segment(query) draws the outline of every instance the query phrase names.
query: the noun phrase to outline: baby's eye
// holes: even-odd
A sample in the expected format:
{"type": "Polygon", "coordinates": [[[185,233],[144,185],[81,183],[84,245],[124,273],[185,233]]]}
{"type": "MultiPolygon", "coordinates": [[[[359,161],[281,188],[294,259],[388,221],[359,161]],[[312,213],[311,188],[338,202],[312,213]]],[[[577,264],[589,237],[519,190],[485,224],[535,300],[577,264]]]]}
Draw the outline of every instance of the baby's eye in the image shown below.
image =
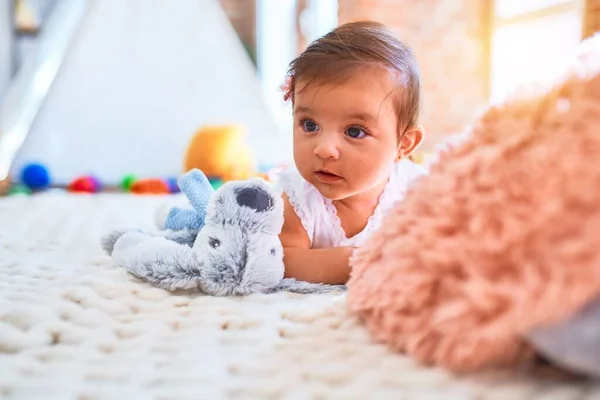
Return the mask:
{"type": "Polygon", "coordinates": [[[362,128],[358,127],[349,127],[346,131],[345,133],[351,138],[356,139],[360,139],[366,136],[367,134],[362,128]]]}
{"type": "Polygon", "coordinates": [[[305,120],[301,122],[302,128],[307,132],[315,132],[319,130],[318,125],[313,121],[309,120],[305,120]]]}

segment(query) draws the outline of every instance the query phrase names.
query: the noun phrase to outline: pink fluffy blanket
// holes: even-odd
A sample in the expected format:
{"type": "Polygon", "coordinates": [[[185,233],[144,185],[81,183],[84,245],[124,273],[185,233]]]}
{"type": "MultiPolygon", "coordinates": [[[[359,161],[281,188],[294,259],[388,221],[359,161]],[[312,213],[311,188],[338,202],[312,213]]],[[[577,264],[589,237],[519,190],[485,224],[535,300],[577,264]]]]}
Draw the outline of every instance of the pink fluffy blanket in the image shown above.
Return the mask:
{"type": "Polygon", "coordinates": [[[375,339],[413,356],[422,363],[439,365],[458,371],[494,365],[512,364],[532,354],[523,337],[536,328],[568,317],[600,294],[600,35],[582,44],[581,52],[564,76],[553,85],[490,107],[475,123],[468,139],[444,152],[430,170],[430,174],[419,180],[388,217],[385,224],[352,259],[353,273],[348,285],[348,305],[364,322],[375,339]]]}

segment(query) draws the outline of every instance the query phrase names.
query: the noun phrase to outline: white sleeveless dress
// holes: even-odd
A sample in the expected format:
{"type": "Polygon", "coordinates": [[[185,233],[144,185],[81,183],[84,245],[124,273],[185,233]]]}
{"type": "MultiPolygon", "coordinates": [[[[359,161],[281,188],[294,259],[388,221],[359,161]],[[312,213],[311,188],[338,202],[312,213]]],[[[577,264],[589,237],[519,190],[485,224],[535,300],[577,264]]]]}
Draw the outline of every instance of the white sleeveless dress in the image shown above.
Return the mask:
{"type": "Polygon", "coordinates": [[[307,234],[311,241],[311,248],[327,248],[345,246],[357,247],[363,244],[373,232],[379,228],[385,215],[396,203],[403,198],[408,187],[415,179],[425,174],[427,170],[407,159],[403,159],[395,164],[391,176],[380,197],[379,202],[374,212],[368,220],[367,224],[361,232],[349,238],[345,234],[333,202],[321,195],[319,191],[311,184],[304,180],[295,168],[286,169],[277,176],[275,187],[282,193],[286,193],[307,234]]]}

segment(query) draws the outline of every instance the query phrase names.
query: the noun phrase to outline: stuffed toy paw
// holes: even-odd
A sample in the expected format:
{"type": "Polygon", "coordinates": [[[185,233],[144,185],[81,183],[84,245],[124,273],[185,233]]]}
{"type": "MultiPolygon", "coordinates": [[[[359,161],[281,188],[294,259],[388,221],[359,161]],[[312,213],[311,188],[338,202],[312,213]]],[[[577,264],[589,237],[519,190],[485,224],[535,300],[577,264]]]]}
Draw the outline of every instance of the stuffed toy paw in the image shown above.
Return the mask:
{"type": "MultiPolygon", "coordinates": [[[[177,221],[182,230],[169,230],[154,232],[128,231],[115,231],[108,234],[102,239],[102,245],[106,252],[112,256],[114,263],[122,267],[130,273],[154,285],[168,290],[191,289],[212,295],[244,295],[257,292],[270,293],[283,290],[300,293],[319,293],[340,290],[344,287],[306,283],[284,278],[283,249],[278,237],[283,224],[283,201],[264,180],[256,178],[243,181],[234,181],[226,183],[215,192],[205,193],[207,188],[198,170],[192,170],[180,179],[182,190],[189,198],[195,213],[191,225],[177,221]],[[205,204],[197,200],[207,198],[205,204]]],[[[182,215],[175,212],[171,216],[182,215]]]]}
{"type": "Polygon", "coordinates": [[[112,255],[115,264],[122,266],[126,271],[154,285],[168,290],[187,289],[197,289],[212,294],[220,294],[216,292],[212,293],[209,288],[205,290],[201,273],[204,262],[197,258],[192,248],[186,245],[179,244],[164,237],[154,236],[139,232],[126,232],[115,242],[112,255]]]}
{"type": "Polygon", "coordinates": [[[190,229],[185,229],[180,231],[175,231],[165,230],[167,231],[144,232],[140,230],[116,230],[104,236],[101,240],[101,245],[108,255],[112,255],[117,241],[126,234],[135,233],[142,233],[145,237],[149,236],[156,237],[161,237],[180,244],[192,247],[197,235],[197,231],[190,229]]]}

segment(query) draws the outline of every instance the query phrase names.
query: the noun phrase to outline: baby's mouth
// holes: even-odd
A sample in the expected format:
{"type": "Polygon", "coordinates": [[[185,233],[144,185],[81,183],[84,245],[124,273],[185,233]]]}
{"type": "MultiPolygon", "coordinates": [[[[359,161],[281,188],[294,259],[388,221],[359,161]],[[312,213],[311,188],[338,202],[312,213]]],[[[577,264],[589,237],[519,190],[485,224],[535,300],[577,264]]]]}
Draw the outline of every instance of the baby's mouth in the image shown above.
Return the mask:
{"type": "Polygon", "coordinates": [[[317,170],[315,173],[316,176],[321,182],[330,184],[340,180],[342,179],[341,177],[335,174],[325,170],[317,170]]]}

